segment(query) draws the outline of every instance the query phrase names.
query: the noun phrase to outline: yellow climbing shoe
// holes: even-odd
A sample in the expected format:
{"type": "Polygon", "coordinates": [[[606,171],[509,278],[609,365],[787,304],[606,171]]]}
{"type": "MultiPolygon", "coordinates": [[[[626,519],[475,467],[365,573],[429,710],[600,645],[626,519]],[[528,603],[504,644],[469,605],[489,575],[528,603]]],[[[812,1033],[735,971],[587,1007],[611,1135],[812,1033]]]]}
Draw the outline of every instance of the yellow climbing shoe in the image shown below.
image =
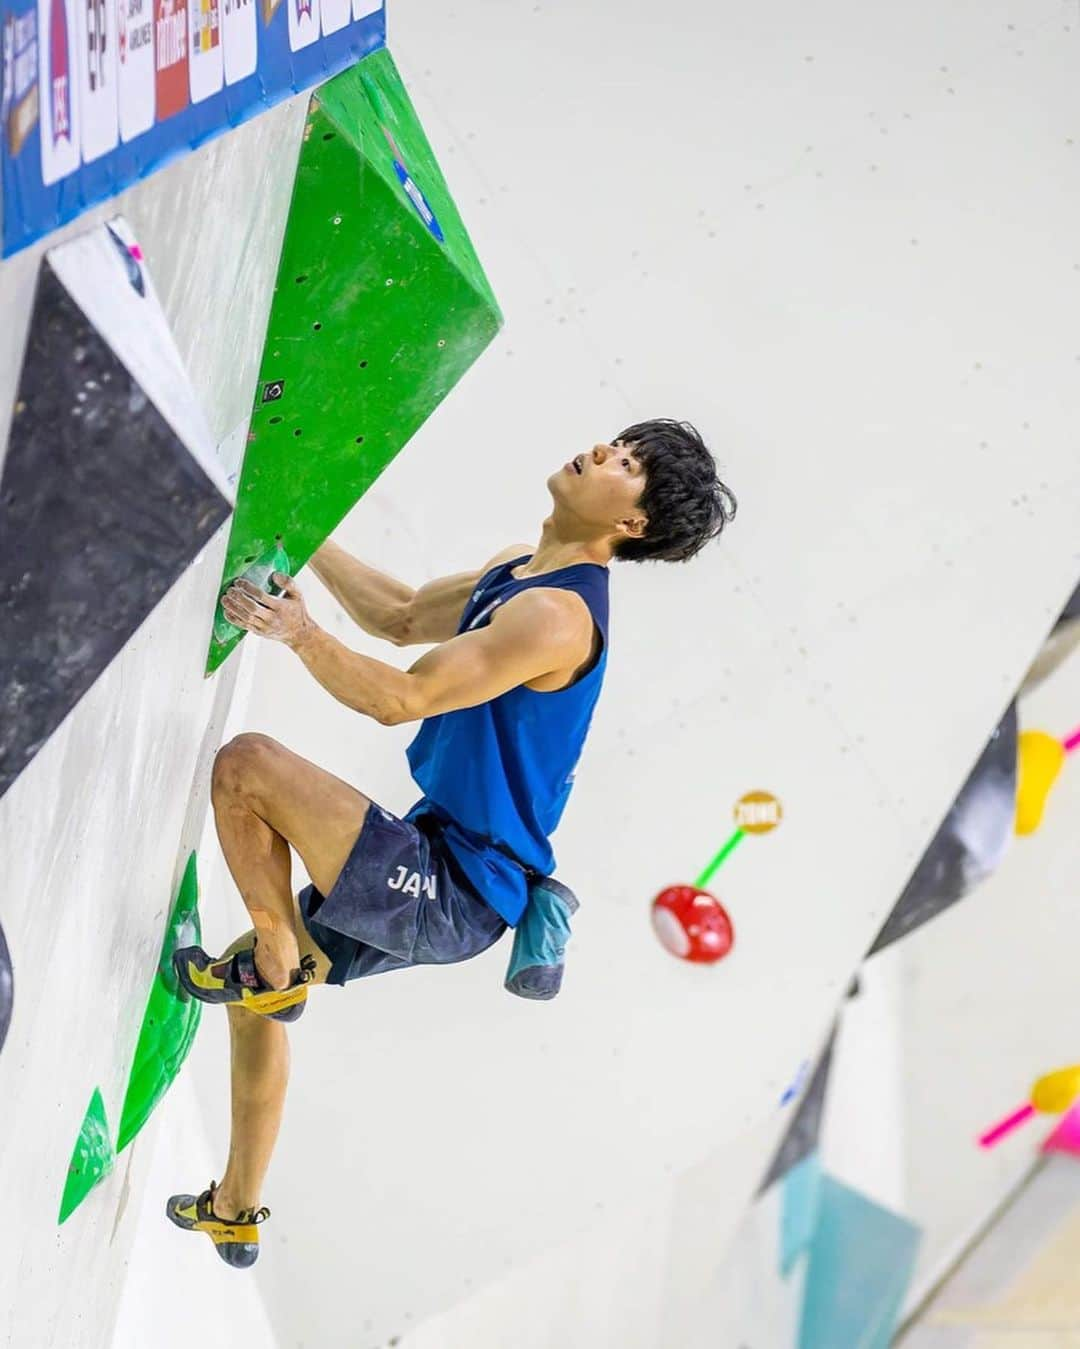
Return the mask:
{"type": "Polygon", "coordinates": [[[208,1003],[240,1004],[247,1011],[285,1021],[295,1020],[301,1014],[316,967],[311,954],[303,957],[290,985],[281,991],[270,988],[259,974],[254,961],[254,948],[248,948],[215,960],[200,947],[192,946],[175,950],[172,963],[181,987],[193,998],[208,1003]]]}
{"type": "Polygon", "coordinates": [[[199,1195],[180,1194],[170,1197],[166,1206],[166,1215],[176,1225],[184,1230],[204,1232],[210,1237],[219,1256],[229,1265],[238,1268],[249,1268],[258,1259],[259,1247],[258,1226],[271,1215],[266,1207],[243,1210],[235,1219],[227,1220],[218,1217],[212,1209],[217,1184],[211,1180],[210,1187],[199,1195]]]}

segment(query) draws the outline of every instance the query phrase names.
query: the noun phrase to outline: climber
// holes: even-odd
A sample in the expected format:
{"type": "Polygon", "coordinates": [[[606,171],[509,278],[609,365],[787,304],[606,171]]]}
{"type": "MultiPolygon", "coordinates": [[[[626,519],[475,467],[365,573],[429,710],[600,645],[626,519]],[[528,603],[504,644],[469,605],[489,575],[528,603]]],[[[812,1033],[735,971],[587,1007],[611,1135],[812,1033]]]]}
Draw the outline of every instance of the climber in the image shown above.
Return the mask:
{"type": "Polygon", "coordinates": [[[232,1139],[222,1183],[168,1200],[167,1215],[180,1226],[208,1233],[226,1263],[247,1267],[257,1259],[261,1189],[282,1114],[289,1065],[285,1023],[301,1015],[309,988],[422,963],[450,963],[480,954],[523,917],[529,879],[555,870],[549,839],[563,812],[607,663],[609,562],[690,559],[734,517],[736,505],[701,437],[690,424],[663,419],[640,423],[567,463],[547,481],[553,504],[537,545],[508,547],[479,570],[431,582],[415,590],[370,568],[330,541],[316,552],[310,566],[360,628],[395,645],[436,644],[406,671],[351,650],[312,621],[295,580],[277,573],[277,597],[239,581],[224,595],[224,613],[235,626],[290,646],[318,682],[344,705],[385,725],[422,722],[406,754],[423,798],[402,818],[393,817],[364,794],[264,735],[242,734],[220,749],[213,769],[212,800],[221,846],[254,928],[215,960],[196,946],[175,953],[177,975],[191,997],[228,1005],[232,1046],[232,1139]],[[312,882],[293,899],[290,846],[301,856],[312,882]]]}

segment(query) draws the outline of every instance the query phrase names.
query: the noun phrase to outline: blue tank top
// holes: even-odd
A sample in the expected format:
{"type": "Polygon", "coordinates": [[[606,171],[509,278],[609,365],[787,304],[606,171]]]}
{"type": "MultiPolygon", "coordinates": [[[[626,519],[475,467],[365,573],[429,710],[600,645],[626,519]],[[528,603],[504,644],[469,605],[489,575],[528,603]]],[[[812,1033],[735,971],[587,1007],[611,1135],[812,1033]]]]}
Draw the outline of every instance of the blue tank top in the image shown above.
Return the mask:
{"type": "Polygon", "coordinates": [[[487,625],[498,606],[531,587],[567,589],[579,594],[588,606],[601,639],[599,653],[588,671],[562,690],[541,693],[521,685],[484,704],[426,719],[406,752],[414,780],[425,794],[406,818],[434,815],[442,821],[447,849],[481,897],[512,926],[520,920],[527,901],[527,876],[532,872],[550,876],[556,865],[549,838],[558,824],[567,801],[606,668],[608,636],[608,571],[598,564],[579,564],[536,576],[515,580],[512,570],[530,559],[527,555],[486,572],[463,611],[458,634],[487,625]]]}

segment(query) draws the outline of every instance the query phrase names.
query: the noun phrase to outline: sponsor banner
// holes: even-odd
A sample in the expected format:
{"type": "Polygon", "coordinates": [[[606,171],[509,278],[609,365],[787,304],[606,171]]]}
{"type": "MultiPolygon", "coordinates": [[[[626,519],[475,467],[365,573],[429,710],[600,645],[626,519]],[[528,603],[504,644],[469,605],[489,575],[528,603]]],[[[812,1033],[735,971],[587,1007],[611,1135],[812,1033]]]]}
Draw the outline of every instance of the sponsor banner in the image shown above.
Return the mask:
{"type": "Polygon", "coordinates": [[[222,20],[222,43],[225,81],[231,85],[251,75],[256,70],[258,49],[257,0],[222,0],[221,8],[222,20]]]}
{"type": "Polygon", "coordinates": [[[155,124],[155,69],[154,12],[156,0],[118,0],[119,28],[118,96],[120,133],[123,140],[129,142],[144,134],[155,124]]]}
{"type": "Polygon", "coordinates": [[[286,0],[290,48],[294,51],[307,47],[318,41],[320,37],[320,20],[321,0],[286,0]]]}
{"type": "Polygon", "coordinates": [[[89,162],[113,150],[118,144],[117,42],[118,24],[116,0],[76,0],[77,40],[80,48],[85,54],[85,60],[78,64],[82,160],[89,162]]]}
{"type": "Polygon", "coordinates": [[[385,44],[385,16],[381,0],[0,0],[2,79],[0,149],[3,195],[2,254],[11,254],[176,157],[294,93],[320,83],[385,44]]]}

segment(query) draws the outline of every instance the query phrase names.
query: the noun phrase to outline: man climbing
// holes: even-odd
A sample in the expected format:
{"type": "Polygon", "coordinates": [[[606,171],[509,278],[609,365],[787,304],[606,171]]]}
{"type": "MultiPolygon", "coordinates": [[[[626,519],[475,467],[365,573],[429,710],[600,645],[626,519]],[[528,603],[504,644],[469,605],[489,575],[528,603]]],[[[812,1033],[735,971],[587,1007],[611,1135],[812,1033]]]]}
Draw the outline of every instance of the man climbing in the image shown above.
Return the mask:
{"type": "Polygon", "coordinates": [[[247,1267],[257,1259],[261,1188],[281,1120],[288,1073],[286,1022],[299,1017],[312,984],[338,983],[408,965],[462,961],[485,951],[526,912],[530,878],[549,876],[555,867],[549,840],[562,815],[605,671],[608,629],[608,564],[613,560],[688,560],[733,519],[737,505],[696,429],[667,419],[642,422],[566,464],[547,481],[553,504],[537,545],[507,548],[480,570],[430,582],[416,591],[362,564],[332,542],[319,549],[309,565],[361,628],[396,645],[436,644],[406,671],[350,650],[312,621],[293,579],[277,574],[277,597],[237,581],[222,602],[232,624],[291,647],[318,681],[343,704],[386,725],[422,721],[407,757],[423,798],[400,820],[349,785],[261,734],[241,734],[220,750],[213,769],[212,798],[220,844],[254,927],[216,960],[195,946],[175,953],[177,976],[193,998],[227,1004],[232,1047],[231,1146],[221,1185],[168,1199],[167,1214],[179,1226],[208,1233],[226,1263],[247,1267]],[[293,900],[290,846],[300,854],[312,882],[293,900]]]}

